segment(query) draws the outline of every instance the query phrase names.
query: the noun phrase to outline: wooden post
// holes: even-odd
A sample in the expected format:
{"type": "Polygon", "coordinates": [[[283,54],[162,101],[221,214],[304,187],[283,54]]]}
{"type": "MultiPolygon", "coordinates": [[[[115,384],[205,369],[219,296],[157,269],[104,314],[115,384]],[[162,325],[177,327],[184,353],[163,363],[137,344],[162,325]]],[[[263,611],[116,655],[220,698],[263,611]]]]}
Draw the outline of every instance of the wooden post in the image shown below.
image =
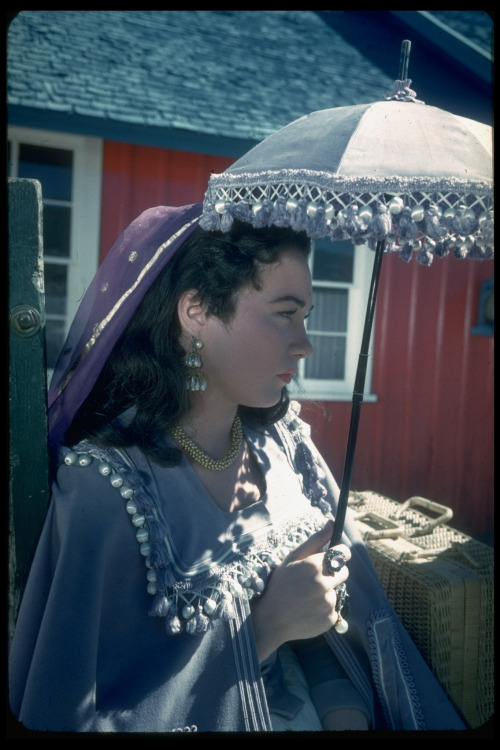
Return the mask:
{"type": "Polygon", "coordinates": [[[9,636],[12,634],[27,578],[46,513],[49,496],[49,471],[47,441],[47,430],[44,287],[41,186],[36,180],[10,179],[8,210],[9,246],[9,428],[10,454],[9,511],[9,636]]]}

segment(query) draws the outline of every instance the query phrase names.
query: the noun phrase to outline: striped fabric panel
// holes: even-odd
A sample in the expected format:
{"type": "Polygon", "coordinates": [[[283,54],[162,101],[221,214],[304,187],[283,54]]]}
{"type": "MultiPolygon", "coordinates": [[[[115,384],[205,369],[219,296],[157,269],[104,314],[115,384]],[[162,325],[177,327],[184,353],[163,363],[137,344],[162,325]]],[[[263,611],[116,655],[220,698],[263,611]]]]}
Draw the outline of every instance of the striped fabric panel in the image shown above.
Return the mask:
{"type": "Polygon", "coordinates": [[[245,611],[245,605],[240,599],[235,599],[236,617],[229,621],[231,632],[239,688],[246,731],[272,731],[271,723],[259,667],[254,655],[253,634],[249,615],[245,611]]]}

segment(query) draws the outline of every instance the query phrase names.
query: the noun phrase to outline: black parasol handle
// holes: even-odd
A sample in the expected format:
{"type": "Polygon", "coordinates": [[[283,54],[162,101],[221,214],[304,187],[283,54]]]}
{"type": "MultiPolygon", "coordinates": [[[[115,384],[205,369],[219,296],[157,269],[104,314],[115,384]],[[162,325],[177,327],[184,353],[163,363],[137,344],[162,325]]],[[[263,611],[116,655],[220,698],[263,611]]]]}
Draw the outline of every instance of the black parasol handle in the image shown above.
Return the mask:
{"type": "Polygon", "coordinates": [[[360,414],[362,404],[367,367],[369,346],[377,295],[378,285],[385,246],[385,240],[379,240],[377,244],[368,300],[362,339],[353,393],[351,415],[343,474],[337,511],[330,546],[336,545],[340,543],[343,531],[349,495],[360,414]]]}

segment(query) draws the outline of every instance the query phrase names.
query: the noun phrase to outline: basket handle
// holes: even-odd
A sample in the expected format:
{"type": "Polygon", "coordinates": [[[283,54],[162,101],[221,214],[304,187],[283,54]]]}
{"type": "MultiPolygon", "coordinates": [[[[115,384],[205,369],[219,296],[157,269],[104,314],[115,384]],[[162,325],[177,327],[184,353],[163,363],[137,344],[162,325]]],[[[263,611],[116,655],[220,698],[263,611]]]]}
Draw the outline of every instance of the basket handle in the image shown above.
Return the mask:
{"type": "Polygon", "coordinates": [[[392,538],[398,538],[404,534],[404,526],[399,525],[394,521],[373,512],[364,512],[366,513],[356,514],[355,517],[356,521],[368,520],[376,522],[385,528],[368,531],[362,536],[366,540],[370,540],[392,538]]]}
{"type": "Polygon", "coordinates": [[[426,550],[413,550],[409,552],[403,552],[399,559],[400,562],[407,561],[413,561],[418,559],[442,556],[442,559],[446,559],[446,557],[458,557],[462,558],[461,562],[464,562],[474,569],[479,571],[481,568],[481,564],[472,558],[468,553],[464,551],[460,543],[452,543],[451,546],[438,549],[426,550]]]}
{"type": "Polygon", "coordinates": [[[401,505],[394,517],[397,518],[410,507],[419,506],[440,514],[437,518],[433,519],[425,526],[415,531],[410,535],[413,537],[423,536],[432,532],[437,526],[448,523],[454,515],[452,509],[447,506],[443,505],[419,496],[414,496],[401,505]]]}

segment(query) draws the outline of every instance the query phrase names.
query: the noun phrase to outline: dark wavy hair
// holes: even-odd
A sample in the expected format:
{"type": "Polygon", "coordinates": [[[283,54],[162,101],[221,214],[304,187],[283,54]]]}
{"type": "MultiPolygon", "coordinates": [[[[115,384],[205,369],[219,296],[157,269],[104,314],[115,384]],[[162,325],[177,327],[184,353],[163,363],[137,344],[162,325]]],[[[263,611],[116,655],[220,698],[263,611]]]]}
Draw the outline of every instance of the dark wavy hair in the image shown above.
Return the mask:
{"type": "MultiPolygon", "coordinates": [[[[179,449],[170,446],[162,439],[191,407],[185,383],[184,351],[179,342],[181,330],[177,313],[177,303],[182,294],[189,289],[196,289],[198,298],[211,314],[228,323],[235,314],[239,290],[250,285],[259,290],[262,270],[266,265],[278,261],[281,255],[292,247],[308,258],[311,243],[305,233],[274,227],[258,229],[236,221],[229,233],[208,232],[198,228],[186,241],[153,284],[138,307],[126,329],[114,347],[94,388],[79,410],[66,434],[66,444],[73,445],[85,438],[98,445],[120,447],[136,445],[153,461],[164,466],[177,465],[181,456],[179,449]],[[128,421],[116,419],[133,406],[132,418],[128,421]]],[[[271,408],[238,407],[241,417],[248,422],[264,427],[280,419],[287,412],[289,401],[287,390],[283,388],[280,401],[271,408]]]]}

